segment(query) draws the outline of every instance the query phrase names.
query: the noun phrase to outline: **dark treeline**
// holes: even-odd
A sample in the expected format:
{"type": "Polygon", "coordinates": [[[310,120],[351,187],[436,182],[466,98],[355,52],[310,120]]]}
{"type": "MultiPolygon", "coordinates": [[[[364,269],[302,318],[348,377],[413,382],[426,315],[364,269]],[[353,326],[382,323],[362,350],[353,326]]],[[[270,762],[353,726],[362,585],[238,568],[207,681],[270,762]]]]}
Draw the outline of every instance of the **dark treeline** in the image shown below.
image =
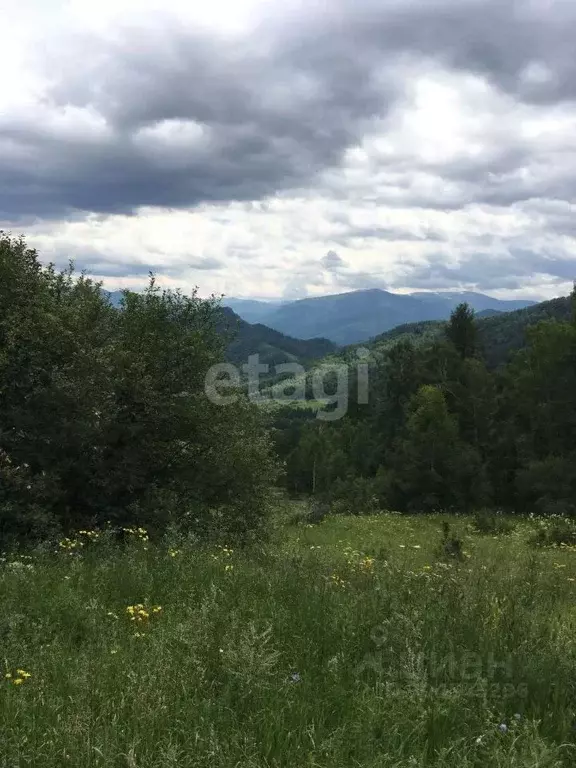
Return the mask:
{"type": "MultiPolygon", "coordinates": [[[[441,334],[424,344],[404,339],[387,349],[371,369],[369,405],[352,404],[346,417],[333,422],[322,422],[285,409],[276,422],[276,444],[287,466],[286,483],[292,493],[313,493],[330,503],[333,510],[362,513],[378,507],[413,512],[438,510],[469,511],[486,507],[521,512],[576,514],[576,321],[574,317],[575,293],[571,297],[572,317],[545,320],[522,330],[526,344],[506,365],[493,368],[494,349],[483,344],[473,312],[464,304],[456,308],[441,334]]],[[[498,338],[498,351],[506,345],[505,318],[489,319],[502,327],[502,339],[498,338]]],[[[355,393],[353,367],[350,376],[350,394],[355,393]]]]}
{"type": "Polygon", "coordinates": [[[239,536],[257,531],[266,514],[269,488],[275,477],[275,460],[258,409],[239,393],[233,405],[217,405],[205,395],[205,375],[211,366],[225,359],[226,340],[217,328],[221,317],[217,302],[157,289],[152,280],[145,293],[126,293],[122,309],[113,308],[98,283],[41,265],[36,253],[21,240],[0,233],[0,548],[14,541],[56,536],[66,531],[109,524],[116,528],[136,524],[160,531],[173,524],[201,534],[218,530],[239,536]]]}

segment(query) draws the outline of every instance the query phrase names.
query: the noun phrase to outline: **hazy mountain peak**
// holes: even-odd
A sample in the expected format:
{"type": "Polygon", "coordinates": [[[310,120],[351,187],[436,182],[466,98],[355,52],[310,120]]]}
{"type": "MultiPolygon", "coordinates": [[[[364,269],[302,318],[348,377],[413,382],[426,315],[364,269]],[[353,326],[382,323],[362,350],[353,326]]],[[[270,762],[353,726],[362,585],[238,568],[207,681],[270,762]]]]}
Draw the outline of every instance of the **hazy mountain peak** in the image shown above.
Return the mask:
{"type": "Polygon", "coordinates": [[[365,341],[396,326],[406,323],[447,319],[452,311],[459,303],[466,301],[477,312],[495,311],[506,312],[535,304],[528,300],[501,300],[473,291],[426,292],[422,291],[406,294],[395,293],[379,288],[368,288],[361,290],[317,297],[309,297],[293,301],[257,302],[254,307],[231,300],[224,301],[228,306],[232,306],[239,315],[250,322],[259,322],[290,336],[305,339],[324,337],[342,345],[365,341]]]}

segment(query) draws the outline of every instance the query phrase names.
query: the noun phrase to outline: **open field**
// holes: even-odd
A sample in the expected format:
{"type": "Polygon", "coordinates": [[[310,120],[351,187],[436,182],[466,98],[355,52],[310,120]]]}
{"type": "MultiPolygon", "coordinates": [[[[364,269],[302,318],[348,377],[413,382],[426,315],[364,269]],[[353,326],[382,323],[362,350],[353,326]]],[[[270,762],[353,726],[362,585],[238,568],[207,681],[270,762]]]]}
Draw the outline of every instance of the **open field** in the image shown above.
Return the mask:
{"type": "Polygon", "coordinates": [[[461,562],[440,551],[441,518],[383,516],[330,518],[315,526],[299,523],[280,528],[269,545],[243,552],[224,547],[201,549],[181,540],[154,544],[136,530],[124,552],[103,537],[84,533],[55,552],[7,557],[0,566],[0,664],[0,764],[2,768],[74,766],[180,767],[400,768],[421,766],[557,768],[576,765],[576,552],[571,549],[535,549],[527,544],[534,523],[522,522],[509,535],[479,535],[466,517],[450,521],[465,551],[461,562]]]}

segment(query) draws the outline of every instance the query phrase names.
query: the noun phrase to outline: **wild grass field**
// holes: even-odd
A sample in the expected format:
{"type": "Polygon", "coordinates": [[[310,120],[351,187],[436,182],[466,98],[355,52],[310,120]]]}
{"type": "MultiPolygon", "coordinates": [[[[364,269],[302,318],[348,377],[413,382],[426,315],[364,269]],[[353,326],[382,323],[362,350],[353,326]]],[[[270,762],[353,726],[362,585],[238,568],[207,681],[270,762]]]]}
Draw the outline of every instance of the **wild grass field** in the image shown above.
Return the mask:
{"type": "Polygon", "coordinates": [[[477,533],[470,518],[451,519],[452,531],[443,546],[441,517],[408,517],[389,513],[370,517],[331,517],[316,525],[296,521],[280,526],[270,543],[243,551],[222,545],[202,548],[187,541],[149,542],[144,531],[134,530],[123,549],[103,535],[85,532],[53,549],[5,557],[0,565],[0,767],[34,767],[223,768],[400,768],[424,766],[459,768],[557,768],[576,765],[576,552],[569,548],[532,547],[529,543],[535,523],[525,520],[508,533],[477,533]]]}

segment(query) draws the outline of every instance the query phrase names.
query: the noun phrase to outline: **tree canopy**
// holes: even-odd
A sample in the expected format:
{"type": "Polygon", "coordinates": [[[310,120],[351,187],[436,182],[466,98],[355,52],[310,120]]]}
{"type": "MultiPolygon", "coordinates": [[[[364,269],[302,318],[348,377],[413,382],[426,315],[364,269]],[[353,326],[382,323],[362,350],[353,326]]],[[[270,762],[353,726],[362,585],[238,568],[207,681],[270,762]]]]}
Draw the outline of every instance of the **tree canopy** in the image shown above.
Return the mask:
{"type": "Polygon", "coordinates": [[[113,307],[98,284],[69,270],[60,273],[51,266],[42,266],[35,251],[22,240],[4,235],[0,236],[0,541],[38,536],[94,525],[145,525],[155,531],[175,524],[202,533],[219,527],[242,536],[257,530],[266,513],[268,489],[275,476],[275,463],[259,412],[239,391],[232,405],[215,404],[205,393],[206,371],[225,359],[226,339],[218,332],[219,312],[217,301],[159,289],[152,278],[143,294],[125,292],[122,308],[113,307]]]}
{"type": "MultiPolygon", "coordinates": [[[[576,468],[574,442],[576,434],[576,321],[564,310],[576,301],[576,291],[569,301],[562,300],[562,312],[557,318],[541,312],[542,321],[524,325],[526,344],[505,367],[489,368],[491,351],[479,343],[479,323],[467,305],[458,306],[441,334],[414,338],[401,333],[371,363],[369,404],[352,410],[342,420],[323,426],[308,421],[302,430],[300,441],[292,439],[289,449],[279,440],[280,449],[286,451],[288,465],[287,482],[290,490],[311,491],[310,461],[315,461],[314,491],[332,500],[345,499],[338,507],[355,513],[372,509],[374,496],[381,507],[407,511],[464,511],[487,506],[524,512],[576,514],[576,468]]],[[[493,321],[504,329],[503,317],[481,320],[482,326],[493,321]]]]}

